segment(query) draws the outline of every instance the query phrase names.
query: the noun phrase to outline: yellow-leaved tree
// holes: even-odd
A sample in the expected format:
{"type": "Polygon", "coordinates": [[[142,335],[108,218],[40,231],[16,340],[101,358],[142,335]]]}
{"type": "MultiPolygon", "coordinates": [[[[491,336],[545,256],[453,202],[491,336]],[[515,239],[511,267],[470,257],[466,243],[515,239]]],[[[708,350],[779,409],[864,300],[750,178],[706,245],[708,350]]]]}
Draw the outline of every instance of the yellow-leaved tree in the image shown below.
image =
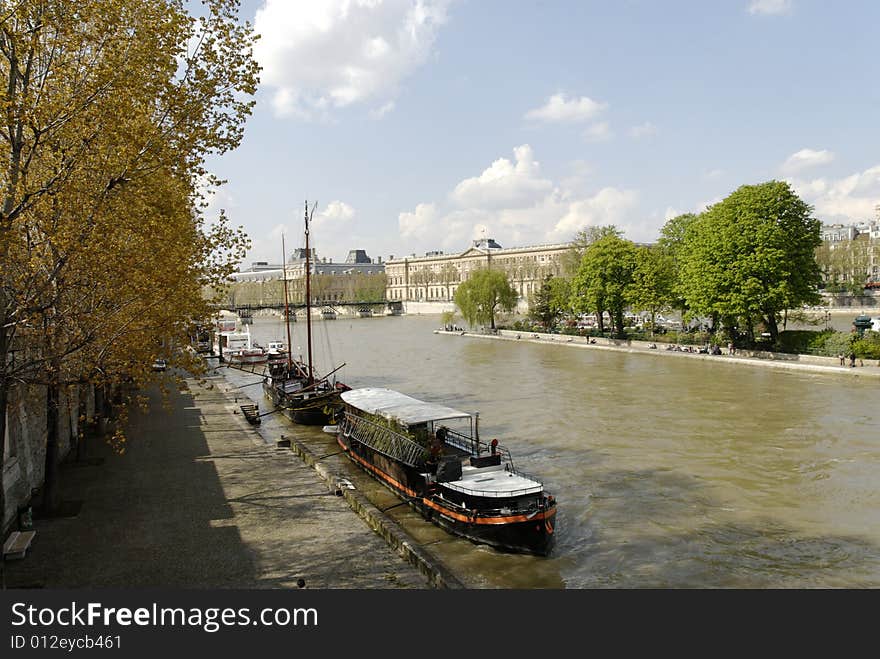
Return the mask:
{"type": "MultiPolygon", "coordinates": [[[[203,215],[206,197],[220,182],[205,169],[206,157],[233,149],[239,144],[258,83],[259,68],[251,55],[255,36],[250,25],[237,21],[238,0],[203,0],[199,15],[190,15],[182,0],[0,0],[0,68],[3,121],[0,130],[0,272],[0,456],[4,450],[7,398],[12,387],[37,384],[47,387],[47,438],[43,503],[51,508],[56,502],[58,409],[70,387],[93,383],[105,392],[122,379],[146,380],[153,356],[184,359],[187,352],[171,355],[171,346],[185,344],[192,324],[208,317],[211,309],[201,293],[206,285],[218,286],[244,255],[249,239],[224,216],[209,224],[203,215]]],[[[0,468],[0,519],[6,506],[0,468]]]]}

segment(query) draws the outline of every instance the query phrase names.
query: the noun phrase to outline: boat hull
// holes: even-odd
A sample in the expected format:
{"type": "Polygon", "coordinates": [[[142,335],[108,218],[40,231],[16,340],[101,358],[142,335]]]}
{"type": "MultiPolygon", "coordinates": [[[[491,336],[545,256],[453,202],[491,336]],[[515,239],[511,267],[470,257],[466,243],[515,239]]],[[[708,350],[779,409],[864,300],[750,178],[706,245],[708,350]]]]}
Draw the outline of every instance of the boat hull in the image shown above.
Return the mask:
{"type": "Polygon", "coordinates": [[[229,363],[236,364],[259,364],[268,362],[268,357],[266,354],[240,355],[234,354],[230,355],[226,354],[225,358],[229,363]]]}
{"type": "Polygon", "coordinates": [[[348,390],[348,386],[344,388],[338,387],[332,391],[322,392],[305,397],[294,394],[286,394],[268,382],[264,384],[264,393],[274,405],[283,414],[294,423],[302,425],[325,425],[335,423],[337,416],[341,413],[343,406],[340,396],[342,392],[348,390]]]}
{"type": "Polygon", "coordinates": [[[336,440],[348,457],[422,515],[425,519],[434,523],[451,533],[468,539],[479,544],[485,544],[503,551],[546,556],[551,553],[555,543],[556,509],[555,503],[542,510],[526,513],[491,514],[475,509],[468,509],[444,499],[436,484],[427,483],[421,469],[402,464],[345,435],[338,431],[336,440]]]}

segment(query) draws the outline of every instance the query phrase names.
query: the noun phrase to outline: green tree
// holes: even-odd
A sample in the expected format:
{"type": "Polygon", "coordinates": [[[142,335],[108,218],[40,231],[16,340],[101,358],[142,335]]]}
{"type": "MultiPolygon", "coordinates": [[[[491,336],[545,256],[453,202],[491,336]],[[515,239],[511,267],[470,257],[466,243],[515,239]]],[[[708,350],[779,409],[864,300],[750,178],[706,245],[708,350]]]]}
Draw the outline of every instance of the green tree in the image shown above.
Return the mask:
{"type": "Polygon", "coordinates": [[[485,268],[480,268],[471,272],[469,277],[466,281],[459,285],[455,292],[454,301],[464,319],[473,327],[478,324],[488,324],[494,331],[495,327],[495,316],[498,311],[510,311],[514,309],[517,303],[517,293],[506,276],[502,271],[485,268]]]}
{"type": "Polygon", "coordinates": [[[630,288],[629,301],[634,309],[649,311],[651,318],[651,333],[653,336],[656,313],[672,306],[675,300],[674,291],[675,277],[672,258],[668,253],[658,246],[647,247],[637,247],[636,266],[633,276],[633,282],[630,288]]]}
{"type": "Polygon", "coordinates": [[[529,304],[529,317],[547,328],[552,327],[563,317],[571,312],[570,281],[566,278],[547,275],[543,280],[542,285],[532,294],[529,304]]]}
{"type": "Polygon", "coordinates": [[[619,336],[623,335],[623,314],[630,298],[634,275],[637,266],[638,250],[634,243],[621,237],[614,232],[604,236],[593,243],[586,249],[579,268],[571,284],[572,299],[571,306],[577,312],[596,312],[600,331],[604,331],[603,314],[608,311],[612,320],[612,330],[619,336]]]}
{"type": "Polygon", "coordinates": [[[671,307],[686,315],[687,309],[687,304],[682,287],[681,277],[688,233],[695,224],[699,216],[692,213],[687,213],[669,219],[664,225],[656,246],[670,261],[673,274],[671,307]]]}
{"type": "Polygon", "coordinates": [[[588,226],[579,230],[572,241],[570,250],[562,256],[560,260],[563,272],[566,276],[571,277],[578,271],[584,255],[587,249],[594,243],[604,237],[612,235],[622,238],[623,232],[613,225],[604,225],[602,226],[588,226]]]}
{"type": "Polygon", "coordinates": [[[680,289],[691,312],[729,319],[740,318],[753,337],[755,324],[761,320],[775,343],[779,333],[778,324],[783,311],[806,304],[819,304],[820,271],[814,253],[821,242],[819,221],[811,216],[812,208],[800,199],[785,182],[770,181],[762,184],[742,186],[721,202],[712,206],[690,224],[685,234],[680,284],[680,289]]]}

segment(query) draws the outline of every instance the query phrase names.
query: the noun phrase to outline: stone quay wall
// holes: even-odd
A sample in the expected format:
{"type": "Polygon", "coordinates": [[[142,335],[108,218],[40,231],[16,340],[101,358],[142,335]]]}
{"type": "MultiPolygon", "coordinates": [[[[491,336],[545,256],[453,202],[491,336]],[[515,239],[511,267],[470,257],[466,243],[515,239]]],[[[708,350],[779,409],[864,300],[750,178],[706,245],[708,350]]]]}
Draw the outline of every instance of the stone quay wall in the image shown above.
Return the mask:
{"type": "MultiPolygon", "coordinates": [[[[3,484],[6,504],[0,522],[0,530],[5,531],[15,523],[19,509],[29,503],[35,490],[40,488],[44,483],[47,433],[47,390],[45,386],[19,384],[10,389],[6,414],[6,446],[3,464],[3,484]]],[[[62,461],[76,444],[80,429],[80,413],[88,419],[95,416],[95,396],[93,386],[71,386],[62,389],[59,401],[58,428],[58,458],[62,461]]]]}

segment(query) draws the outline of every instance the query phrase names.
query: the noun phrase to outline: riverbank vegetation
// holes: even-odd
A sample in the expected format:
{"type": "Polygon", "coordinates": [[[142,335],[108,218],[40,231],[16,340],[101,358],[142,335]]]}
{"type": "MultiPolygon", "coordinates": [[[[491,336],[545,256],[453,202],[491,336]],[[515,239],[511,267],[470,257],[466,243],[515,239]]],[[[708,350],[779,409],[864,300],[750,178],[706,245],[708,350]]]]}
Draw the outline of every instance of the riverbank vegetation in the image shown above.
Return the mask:
{"type": "MultiPolygon", "coordinates": [[[[716,345],[835,356],[854,352],[860,357],[874,359],[880,339],[876,333],[817,331],[786,331],[787,323],[802,314],[804,308],[820,304],[820,288],[828,281],[836,281],[821,238],[821,223],[812,216],[812,208],[800,199],[786,182],[773,181],[741,187],[700,214],[682,214],[667,221],[656,244],[640,245],[626,239],[615,226],[591,227],[578,234],[562,275],[548,276],[530,300],[529,317],[512,325],[512,329],[531,329],[563,333],[665,341],[678,344],[716,345]],[[661,313],[671,313],[682,319],[678,326],[657,322],[661,313]]],[[[834,256],[834,264],[848,260],[842,253],[834,256]]]]}
{"type": "Polygon", "coordinates": [[[204,286],[219,286],[244,255],[249,239],[221,212],[218,218],[205,218],[205,210],[220,181],[206,169],[206,158],[237,147],[252,106],[260,69],[250,54],[255,37],[250,26],[237,21],[238,0],[204,0],[197,16],[189,15],[182,0],[44,0],[3,4],[0,37],[0,74],[3,80],[2,171],[0,210],[0,419],[0,455],[4,455],[6,406],[12,387],[41,386],[47,390],[46,490],[51,490],[58,461],[56,433],[59,401],[69,388],[87,384],[106,392],[122,382],[148,380],[153,358],[165,358],[172,365],[185,363],[188,353],[173,348],[188,345],[194,322],[210,317],[210,301],[203,298],[204,286]]]}

